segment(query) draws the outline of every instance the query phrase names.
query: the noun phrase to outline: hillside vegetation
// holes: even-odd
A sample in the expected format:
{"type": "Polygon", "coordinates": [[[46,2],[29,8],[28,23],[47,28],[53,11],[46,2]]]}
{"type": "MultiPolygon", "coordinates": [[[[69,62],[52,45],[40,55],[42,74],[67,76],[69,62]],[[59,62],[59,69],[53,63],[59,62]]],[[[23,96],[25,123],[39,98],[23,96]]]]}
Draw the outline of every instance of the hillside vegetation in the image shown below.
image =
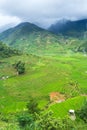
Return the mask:
{"type": "Polygon", "coordinates": [[[19,55],[21,53],[17,50],[12,48],[1,42],[0,43],[0,58],[4,58],[9,57],[15,55],[19,55]]]}
{"type": "Polygon", "coordinates": [[[55,56],[51,56],[41,57],[33,55],[29,55],[15,56],[1,60],[0,69],[0,77],[4,77],[8,76],[10,78],[3,80],[2,78],[0,81],[0,99],[1,97],[0,104],[0,111],[3,118],[9,119],[10,114],[13,113],[13,115],[25,110],[26,110],[26,105],[30,98],[31,97],[38,101],[40,109],[44,108],[48,103],[48,111],[49,109],[54,112],[54,116],[57,117],[63,117],[67,116],[68,112],[69,109],[73,109],[77,110],[80,109],[83,104],[86,100],[86,97],[82,97],[82,93],[86,95],[87,88],[86,85],[87,85],[86,81],[87,73],[86,75],[87,67],[87,59],[84,55],[77,53],[78,54],[73,54],[66,56],[67,55],[55,56]],[[49,106],[50,99],[49,94],[52,92],[59,92],[65,95],[66,99],[67,100],[63,103],[57,104],[49,106]],[[16,75],[16,71],[13,67],[13,64],[19,60],[23,61],[25,64],[25,74],[20,75],[16,75]]]}
{"type": "Polygon", "coordinates": [[[84,107],[87,101],[87,47],[86,42],[87,42],[86,38],[82,39],[73,37],[67,37],[60,35],[56,35],[49,32],[36,26],[36,25],[28,23],[23,23],[19,25],[4,32],[0,34],[0,40],[5,42],[7,44],[0,43],[0,129],[3,130],[12,130],[10,129],[17,130],[82,130],[82,129],[86,130],[87,128],[86,122],[84,122],[84,110],[87,111],[84,107]],[[64,100],[59,99],[59,101],[54,101],[50,100],[50,94],[54,92],[64,96],[64,100]],[[69,110],[75,110],[76,120],[70,120],[69,110]],[[13,47],[22,51],[21,56],[19,51],[13,49],[13,47]],[[82,111],[82,116],[80,115],[82,111]]]}
{"type": "Polygon", "coordinates": [[[8,45],[17,49],[21,50],[25,53],[39,55],[54,55],[64,53],[64,54],[69,52],[67,51],[78,52],[86,52],[87,50],[87,42],[86,33],[84,30],[84,37],[80,38],[76,37],[70,37],[67,35],[68,36],[58,35],[54,34],[35,25],[30,23],[25,23],[27,22],[23,23],[22,23],[15,27],[7,30],[0,34],[0,40],[7,44],[8,45]]]}
{"type": "Polygon", "coordinates": [[[48,30],[56,34],[61,34],[65,36],[73,37],[84,38],[82,37],[87,36],[87,19],[85,19],[73,21],[65,19],[61,19],[63,20],[60,20],[57,22],[51,25],[48,30]]]}
{"type": "Polygon", "coordinates": [[[23,51],[24,52],[31,53],[35,53],[33,54],[38,53],[38,54],[42,53],[42,55],[45,50],[46,52],[49,51],[52,53],[53,48],[55,51],[53,52],[57,52],[59,48],[59,45],[61,50],[61,45],[59,43],[58,36],[55,35],[45,30],[40,28],[35,25],[28,23],[23,23],[21,24],[20,24],[17,26],[8,30],[7,30],[4,32],[0,34],[0,40],[11,46],[23,51]]]}

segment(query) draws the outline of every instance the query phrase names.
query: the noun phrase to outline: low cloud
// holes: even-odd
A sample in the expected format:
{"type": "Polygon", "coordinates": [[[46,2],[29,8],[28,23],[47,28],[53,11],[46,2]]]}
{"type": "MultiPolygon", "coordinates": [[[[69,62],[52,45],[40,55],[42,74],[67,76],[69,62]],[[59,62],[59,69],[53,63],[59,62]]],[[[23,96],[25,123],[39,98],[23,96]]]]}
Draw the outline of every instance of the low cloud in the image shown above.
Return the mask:
{"type": "Polygon", "coordinates": [[[15,25],[21,22],[20,18],[19,18],[16,16],[12,16],[0,14],[0,27],[6,25],[8,25],[10,23],[11,25],[11,22],[14,26],[15,25]]]}
{"type": "Polygon", "coordinates": [[[14,21],[15,22],[27,21],[39,24],[40,26],[47,27],[51,24],[58,20],[58,19],[65,18],[74,20],[78,19],[87,18],[87,9],[86,4],[87,6],[87,0],[0,0],[0,10],[1,16],[0,14],[0,19],[3,19],[1,20],[0,21],[0,25],[1,23],[5,24],[4,21],[8,22],[9,23],[14,21]],[[7,20],[4,20],[5,17],[8,17],[7,20]],[[14,19],[13,21],[11,20],[14,19]]]}

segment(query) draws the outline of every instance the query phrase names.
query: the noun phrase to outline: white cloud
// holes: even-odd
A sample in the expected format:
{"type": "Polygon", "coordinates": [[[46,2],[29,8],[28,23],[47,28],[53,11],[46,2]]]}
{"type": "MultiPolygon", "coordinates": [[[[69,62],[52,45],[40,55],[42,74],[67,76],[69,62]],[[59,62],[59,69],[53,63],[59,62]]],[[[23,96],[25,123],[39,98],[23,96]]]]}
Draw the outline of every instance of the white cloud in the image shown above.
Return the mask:
{"type": "Polygon", "coordinates": [[[14,21],[19,20],[17,19],[24,21],[28,21],[36,23],[40,23],[40,25],[47,26],[53,22],[54,21],[60,18],[76,19],[87,18],[87,0],[0,0],[0,11],[3,15],[4,13],[4,17],[6,16],[7,17],[8,15],[9,19],[8,21],[10,21],[10,18],[15,19],[14,21]],[[17,17],[15,18],[12,17],[17,17]]]}
{"type": "Polygon", "coordinates": [[[14,16],[11,16],[0,14],[0,26],[4,26],[6,24],[14,24],[14,25],[21,22],[21,21],[18,17],[14,16]]]}

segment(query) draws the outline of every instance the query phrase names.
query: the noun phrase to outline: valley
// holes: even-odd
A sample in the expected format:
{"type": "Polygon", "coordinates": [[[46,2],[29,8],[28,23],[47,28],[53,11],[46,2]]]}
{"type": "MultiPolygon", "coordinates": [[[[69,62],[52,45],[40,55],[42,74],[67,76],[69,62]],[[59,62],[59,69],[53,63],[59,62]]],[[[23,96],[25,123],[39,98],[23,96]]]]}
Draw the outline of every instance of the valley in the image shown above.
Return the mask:
{"type": "Polygon", "coordinates": [[[70,109],[72,109],[77,110],[81,108],[84,102],[86,102],[87,97],[82,95],[87,94],[87,89],[86,85],[87,85],[86,81],[87,75],[86,70],[87,72],[87,57],[85,56],[81,53],[75,53],[77,54],[65,55],[60,55],[42,56],[26,55],[26,54],[19,56],[14,56],[0,60],[0,77],[5,76],[9,76],[9,78],[4,80],[2,78],[0,81],[0,108],[0,112],[4,115],[9,115],[12,113],[18,113],[18,112],[26,110],[26,105],[29,99],[29,97],[31,97],[35,98],[38,102],[41,109],[45,107],[50,102],[50,98],[49,96],[51,92],[59,92],[65,95],[66,100],[62,103],[57,103],[52,105],[48,105],[48,110],[51,109],[56,117],[62,117],[60,118],[67,116],[69,108],[70,109]],[[25,74],[17,76],[15,71],[12,65],[15,61],[19,61],[20,60],[25,62],[25,67],[26,69],[25,74]]]}
{"type": "Polygon", "coordinates": [[[87,39],[83,37],[81,38],[69,36],[65,36],[58,34],[54,34],[46,30],[40,28],[35,25],[26,22],[19,25],[13,28],[7,30],[0,34],[0,41],[1,39],[0,46],[0,130],[11,130],[12,127],[15,130],[51,130],[50,125],[52,128],[52,130],[83,130],[81,129],[87,130],[86,119],[82,118],[78,112],[83,111],[83,107],[87,100],[87,39]],[[72,121],[69,115],[69,110],[74,110],[76,115],[76,120],[72,121]],[[58,93],[57,101],[50,101],[50,93],[58,93]],[[45,123],[44,121],[45,115],[47,120],[45,123]],[[50,124],[45,124],[48,122],[50,124]],[[43,127],[44,124],[44,129],[43,127]]]}

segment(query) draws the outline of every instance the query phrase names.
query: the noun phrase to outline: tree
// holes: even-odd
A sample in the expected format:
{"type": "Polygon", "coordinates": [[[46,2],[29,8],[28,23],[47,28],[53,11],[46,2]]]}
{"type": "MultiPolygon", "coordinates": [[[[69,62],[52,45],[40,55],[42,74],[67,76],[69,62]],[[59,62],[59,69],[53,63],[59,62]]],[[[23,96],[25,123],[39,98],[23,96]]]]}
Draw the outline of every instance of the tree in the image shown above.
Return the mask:
{"type": "Polygon", "coordinates": [[[17,116],[17,120],[19,124],[20,127],[22,128],[26,128],[27,127],[32,128],[33,126],[33,118],[29,113],[23,112],[24,113],[21,113],[17,116]]]}
{"type": "Polygon", "coordinates": [[[68,115],[67,117],[64,117],[64,119],[54,117],[53,112],[51,111],[46,111],[48,112],[44,111],[42,113],[38,114],[36,114],[36,123],[35,121],[36,125],[36,130],[75,130],[76,127],[74,122],[70,119],[69,119],[68,115]]]}
{"type": "Polygon", "coordinates": [[[87,101],[86,101],[80,110],[76,111],[76,114],[83,120],[84,120],[85,123],[87,123],[87,101]]]}
{"type": "Polygon", "coordinates": [[[25,63],[21,62],[23,61],[18,61],[18,62],[14,64],[14,68],[17,70],[18,74],[23,74],[25,71],[25,63]]]}
{"type": "Polygon", "coordinates": [[[40,109],[39,109],[37,101],[31,97],[30,98],[30,99],[28,103],[27,104],[27,108],[29,113],[32,114],[40,112],[40,109]]]}
{"type": "Polygon", "coordinates": [[[5,58],[16,55],[20,55],[21,53],[21,52],[15,49],[10,47],[11,46],[8,46],[2,42],[0,40],[0,58],[5,58]]]}
{"type": "Polygon", "coordinates": [[[53,116],[53,112],[51,111],[46,111],[48,112],[43,112],[39,114],[36,114],[36,123],[35,121],[37,130],[62,130],[63,126],[62,120],[60,119],[58,119],[53,116]]]}
{"type": "Polygon", "coordinates": [[[74,130],[76,127],[74,121],[73,121],[67,116],[68,117],[64,117],[64,119],[58,118],[60,117],[56,118],[51,110],[47,111],[49,110],[45,111],[40,111],[38,107],[38,104],[35,99],[31,98],[30,97],[29,103],[27,105],[28,110],[24,112],[20,113],[19,114],[19,115],[17,119],[20,127],[24,129],[22,130],[74,130]]]}

